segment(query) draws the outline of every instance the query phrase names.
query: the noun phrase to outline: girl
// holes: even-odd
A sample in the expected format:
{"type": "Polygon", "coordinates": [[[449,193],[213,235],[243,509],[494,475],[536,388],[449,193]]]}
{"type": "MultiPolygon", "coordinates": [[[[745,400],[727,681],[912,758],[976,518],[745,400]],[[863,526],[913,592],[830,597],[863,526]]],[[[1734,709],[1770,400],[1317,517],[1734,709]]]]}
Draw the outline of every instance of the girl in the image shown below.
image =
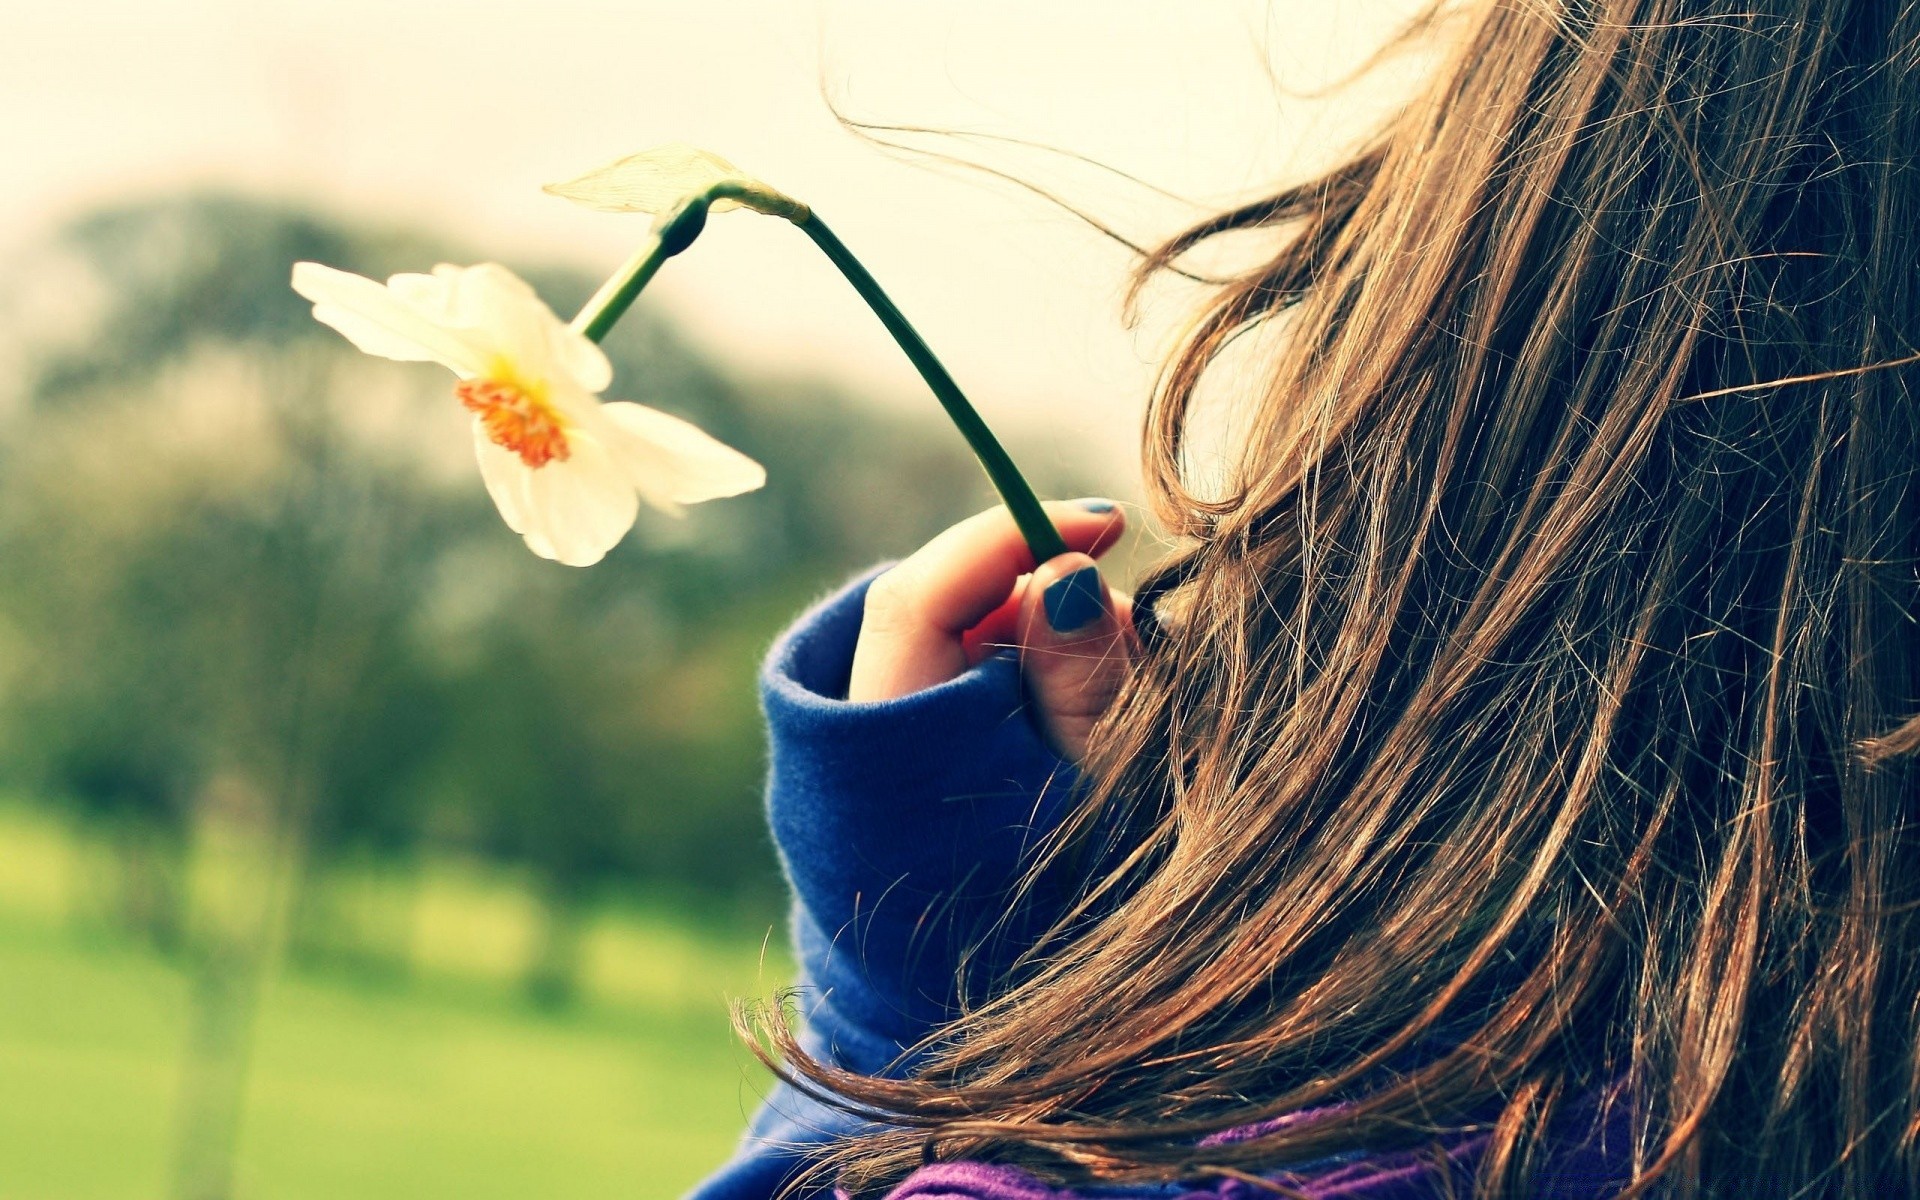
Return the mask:
{"type": "Polygon", "coordinates": [[[1920,1194],[1920,855],[1914,751],[1920,736],[1920,65],[1920,5],[1907,0],[1486,0],[1428,93],[1338,170],[1199,226],[1152,256],[1148,271],[1227,231],[1269,230],[1282,240],[1271,259],[1223,289],[1169,370],[1149,419],[1146,468],[1158,518],[1182,541],[1129,606],[1091,567],[1120,524],[1107,505],[1055,506],[1075,554],[1034,566],[1003,515],[980,516],[813,612],[775,648],[764,682],[773,736],[771,818],[796,890],[802,1033],[774,1035],[785,1078],[736,1159],[696,1195],[753,1199],[837,1187],[852,1197],[1208,1196],[1880,1196],[1920,1194]],[[1224,493],[1201,495],[1180,472],[1197,381],[1236,336],[1275,323],[1264,389],[1238,398],[1241,455],[1224,493]]]}

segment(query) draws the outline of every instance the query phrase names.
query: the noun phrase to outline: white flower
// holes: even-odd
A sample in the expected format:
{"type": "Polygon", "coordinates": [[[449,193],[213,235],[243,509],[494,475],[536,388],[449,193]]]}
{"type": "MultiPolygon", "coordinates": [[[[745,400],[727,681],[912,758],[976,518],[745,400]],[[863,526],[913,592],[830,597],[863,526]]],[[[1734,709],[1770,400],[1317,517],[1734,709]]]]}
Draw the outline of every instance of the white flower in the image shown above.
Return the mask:
{"type": "Polygon", "coordinates": [[[313,315],[368,353],[396,360],[438,362],[460,376],[453,393],[474,415],[473,429],[480,474],[506,523],[539,555],[571,566],[591,565],[622,539],[636,519],[640,499],[676,515],[684,505],[760,488],[766,476],[761,465],[677,417],[639,404],[598,400],[611,381],[611,365],[599,346],[561,321],[520,278],[499,265],[437,266],[431,274],[395,274],[386,284],[309,261],[293,267],[293,288],[314,303],[313,315]]]}

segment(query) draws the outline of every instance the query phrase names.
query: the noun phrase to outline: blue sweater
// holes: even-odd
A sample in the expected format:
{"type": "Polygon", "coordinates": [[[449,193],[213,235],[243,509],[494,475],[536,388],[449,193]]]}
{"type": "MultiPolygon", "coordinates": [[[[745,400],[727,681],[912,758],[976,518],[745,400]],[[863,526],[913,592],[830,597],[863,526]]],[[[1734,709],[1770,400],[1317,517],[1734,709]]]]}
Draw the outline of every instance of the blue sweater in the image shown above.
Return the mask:
{"type": "MultiPolygon", "coordinates": [[[[897,1072],[903,1052],[954,1014],[962,993],[1002,972],[1045,914],[1035,909],[1009,920],[1006,901],[1042,836],[1057,824],[1076,779],[1074,769],[1047,748],[1024,711],[1018,663],[1010,651],[991,657],[952,681],[894,700],[857,704],[844,699],[870,573],[807,612],[772,648],[759,681],[769,732],[768,819],[794,895],[790,927],[801,975],[804,1046],[863,1073],[897,1072]],[[985,944],[960,971],[960,955],[985,937],[985,944]]],[[[688,1200],[766,1200],[811,1159],[811,1151],[855,1127],[853,1118],[777,1085],[750,1124],[736,1156],[690,1194],[688,1200]]]]}
{"type": "MultiPolygon", "coordinates": [[[[1072,766],[1050,753],[1024,711],[1018,663],[1010,652],[990,658],[950,682],[891,701],[855,704],[844,699],[870,574],[813,608],[774,645],[760,681],[770,740],[768,817],[794,896],[791,932],[801,971],[804,1046],[811,1053],[868,1074],[898,1073],[903,1053],[954,1014],[962,997],[1000,974],[1064,902],[1070,881],[1035,886],[1024,912],[1008,913],[1008,899],[1046,833],[1057,827],[1078,777],[1072,766]]],[[[858,1128],[856,1119],[779,1084],[754,1116],[736,1154],[686,1200],[770,1200],[832,1140],[858,1128]]],[[[1430,1152],[1342,1156],[1277,1176],[1316,1200],[1423,1200],[1469,1188],[1484,1134],[1453,1142],[1438,1173],[1430,1152]]],[[[1602,1104],[1578,1103],[1534,1190],[1542,1198],[1581,1200],[1610,1195],[1626,1180],[1629,1147],[1625,1107],[1602,1104]]],[[[902,1187],[895,1200],[1059,1200],[1066,1196],[1013,1169],[949,1163],[924,1170],[902,1187]]],[[[1272,1194],[1231,1179],[1215,1189],[1150,1188],[1078,1194],[1248,1200],[1272,1194]]]]}

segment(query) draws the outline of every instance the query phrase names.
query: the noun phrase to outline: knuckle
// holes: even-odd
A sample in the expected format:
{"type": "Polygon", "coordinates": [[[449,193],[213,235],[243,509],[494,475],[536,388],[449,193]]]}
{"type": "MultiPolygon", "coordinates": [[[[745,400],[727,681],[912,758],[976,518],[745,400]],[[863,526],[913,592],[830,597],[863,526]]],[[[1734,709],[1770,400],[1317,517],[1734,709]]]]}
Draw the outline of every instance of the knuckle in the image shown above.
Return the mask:
{"type": "Polygon", "coordinates": [[[863,608],[863,631],[885,633],[911,626],[914,607],[913,594],[910,580],[903,579],[901,571],[897,568],[879,575],[869,586],[863,608]]]}

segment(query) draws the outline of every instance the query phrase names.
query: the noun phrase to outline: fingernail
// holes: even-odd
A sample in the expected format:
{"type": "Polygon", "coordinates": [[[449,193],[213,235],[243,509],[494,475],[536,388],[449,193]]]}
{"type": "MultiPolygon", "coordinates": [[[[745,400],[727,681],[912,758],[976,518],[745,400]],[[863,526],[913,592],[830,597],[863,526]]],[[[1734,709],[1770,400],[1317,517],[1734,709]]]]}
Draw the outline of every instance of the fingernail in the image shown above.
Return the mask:
{"type": "Polygon", "coordinates": [[[1110,513],[1118,507],[1115,502],[1107,499],[1084,499],[1077,502],[1084,510],[1099,514],[1110,513]]]}
{"type": "Polygon", "coordinates": [[[1057,633],[1067,633],[1089,625],[1105,614],[1106,606],[1097,567],[1087,566],[1057,580],[1046,588],[1043,599],[1048,624],[1057,633]]]}

